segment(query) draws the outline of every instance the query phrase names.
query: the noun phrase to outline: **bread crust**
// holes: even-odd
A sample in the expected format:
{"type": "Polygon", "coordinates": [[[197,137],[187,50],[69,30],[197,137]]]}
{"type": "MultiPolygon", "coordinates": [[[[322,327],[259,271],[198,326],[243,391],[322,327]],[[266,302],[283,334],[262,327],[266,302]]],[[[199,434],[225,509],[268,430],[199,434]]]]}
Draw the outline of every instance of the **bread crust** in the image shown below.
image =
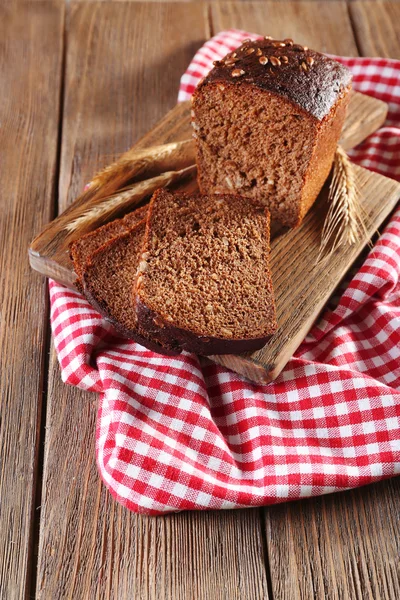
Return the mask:
{"type": "Polygon", "coordinates": [[[292,40],[284,40],[263,39],[245,42],[233,53],[228,54],[222,61],[217,61],[214,68],[210,72],[199,84],[194,93],[194,99],[203,87],[211,83],[227,83],[239,86],[250,84],[259,88],[284,97],[305,112],[321,122],[329,113],[340,97],[345,96],[351,86],[352,74],[345,66],[327,56],[299,44],[294,44],[292,40]],[[265,64],[260,64],[260,58],[257,54],[258,48],[269,61],[265,64]],[[243,75],[233,76],[234,70],[243,71],[243,75]],[[230,61],[236,61],[233,65],[230,61]]]}
{"type": "Polygon", "coordinates": [[[107,252],[107,248],[112,247],[118,239],[129,236],[131,232],[144,226],[145,221],[143,220],[130,230],[108,241],[99,248],[93,253],[82,274],[81,283],[82,292],[89,302],[105,319],[109,321],[120,334],[126,338],[131,339],[152,351],[162,354],[169,355],[175,355],[180,353],[179,349],[167,344],[164,346],[148,338],[147,335],[142,335],[138,328],[127,328],[114,317],[107,304],[97,293],[92,284],[90,271],[93,266],[93,261],[97,255],[107,252]]]}
{"type": "Polygon", "coordinates": [[[160,343],[173,345],[177,345],[183,350],[204,356],[222,354],[239,354],[247,352],[255,351],[264,347],[273,334],[262,338],[248,339],[225,339],[201,336],[184,329],[178,328],[169,323],[159,314],[153,311],[143,304],[138,296],[136,296],[136,308],[139,322],[141,327],[148,333],[150,337],[156,336],[160,343]]]}
{"type": "Polygon", "coordinates": [[[175,350],[171,347],[165,347],[144,337],[136,330],[128,329],[123,326],[111,316],[106,305],[99,300],[93,292],[85,278],[85,273],[83,276],[83,293],[89,302],[106,320],[110,322],[119,334],[128,339],[130,339],[152,351],[163,355],[172,356],[179,354],[182,350],[178,349],[175,350]]]}

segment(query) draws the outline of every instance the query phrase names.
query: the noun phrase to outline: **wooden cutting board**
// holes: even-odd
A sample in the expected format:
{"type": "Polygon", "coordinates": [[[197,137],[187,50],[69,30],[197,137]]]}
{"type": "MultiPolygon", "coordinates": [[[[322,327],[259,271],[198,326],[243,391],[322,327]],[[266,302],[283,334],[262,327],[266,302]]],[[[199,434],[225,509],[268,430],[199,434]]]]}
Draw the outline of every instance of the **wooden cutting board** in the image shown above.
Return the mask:
{"type": "MultiPolygon", "coordinates": [[[[322,228],[327,208],[327,186],[322,190],[319,198],[299,228],[295,230],[282,230],[274,234],[271,243],[272,272],[277,308],[278,331],[263,349],[244,355],[227,355],[210,357],[216,362],[224,365],[254,381],[265,383],[276,378],[306,335],[321,310],[337,285],[370,238],[394,208],[400,196],[400,184],[392,180],[359,167],[355,167],[357,184],[361,203],[368,216],[368,235],[357,244],[339,251],[322,267],[316,264],[322,228]]],[[[67,247],[72,239],[65,226],[78,212],[87,210],[88,206],[78,200],[56,219],[34,240],[29,249],[30,264],[35,270],[73,288],[75,278],[67,247]]],[[[387,113],[387,104],[356,92],[352,96],[340,143],[346,149],[354,147],[383,124],[387,113]]],[[[182,103],[169,112],[158,124],[135,145],[136,149],[188,139],[191,135],[189,103],[182,103]]],[[[180,187],[196,190],[196,183],[192,180],[180,187]]],[[[85,232],[80,230],[79,236],[85,232]]]]}

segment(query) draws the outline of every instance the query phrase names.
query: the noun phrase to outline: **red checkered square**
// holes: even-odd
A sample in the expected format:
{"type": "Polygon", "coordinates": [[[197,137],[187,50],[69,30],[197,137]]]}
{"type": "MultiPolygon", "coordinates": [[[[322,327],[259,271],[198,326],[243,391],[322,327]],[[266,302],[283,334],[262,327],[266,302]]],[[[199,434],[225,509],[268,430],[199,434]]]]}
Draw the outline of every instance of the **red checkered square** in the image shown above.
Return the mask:
{"type": "MultiPolygon", "coordinates": [[[[320,319],[277,380],[269,385],[256,385],[221,367],[186,353],[174,358],[162,357],[120,337],[81,296],[50,281],[51,323],[63,381],[100,394],[97,427],[97,462],[103,480],[115,498],[132,511],[153,514],[190,509],[222,509],[261,505],[328,493],[361,485],[398,474],[400,468],[400,208],[359,270],[340,292],[336,302],[320,319]]],[[[394,60],[335,57],[353,70],[355,88],[389,103],[388,119],[384,126],[350,153],[356,163],[400,180],[400,62],[394,60]]],[[[199,50],[181,81],[179,101],[189,99],[198,81],[212,67],[212,62],[238,46],[247,37],[259,37],[246,32],[231,30],[219,34],[199,50]]]]}

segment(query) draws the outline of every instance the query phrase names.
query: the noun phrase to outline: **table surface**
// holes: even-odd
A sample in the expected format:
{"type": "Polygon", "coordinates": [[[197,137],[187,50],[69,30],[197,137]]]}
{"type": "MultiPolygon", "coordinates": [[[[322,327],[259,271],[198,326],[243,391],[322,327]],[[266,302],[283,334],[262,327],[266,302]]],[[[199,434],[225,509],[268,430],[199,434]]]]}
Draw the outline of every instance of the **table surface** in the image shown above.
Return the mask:
{"type": "Polygon", "coordinates": [[[359,599],[400,598],[400,478],[352,491],[273,507],[226,512],[182,513],[157,518],[134,515],[115,503],[100,481],[95,462],[96,396],[62,384],[49,329],[49,306],[46,281],[28,267],[27,248],[35,233],[74,199],[95,170],[125,150],[175,104],[179,80],[197,48],[213,33],[232,26],[281,38],[290,37],[317,49],[337,54],[400,57],[400,3],[394,1],[290,0],[254,2],[86,2],[0,0],[0,207],[0,600],[31,598],[46,599],[236,600],[359,599]]]}

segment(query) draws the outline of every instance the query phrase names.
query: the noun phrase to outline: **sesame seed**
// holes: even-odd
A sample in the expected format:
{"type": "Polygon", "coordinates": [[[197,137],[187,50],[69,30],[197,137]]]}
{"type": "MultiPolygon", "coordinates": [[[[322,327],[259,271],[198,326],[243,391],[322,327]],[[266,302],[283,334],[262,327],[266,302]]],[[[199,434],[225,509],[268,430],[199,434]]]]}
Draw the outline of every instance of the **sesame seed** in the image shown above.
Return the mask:
{"type": "Polygon", "coordinates": [[[280,66],[281,64],[281,63],[278,57],[272,56],[271,55],[270,60],[271,64],[274,66],[280,66]]]}
{"type": "Polygon", "coordinates": [[[257,48],[256,53],[257,56],[262,56],[262,52],[260,48],[257,48]]]}
{"type": "Polygon", "coordinates": [[[305,45],[303,48],[304,51],[307,51],[308,49],[307,45],[306,47],[305,45]]]}
{"type": "Polygon", "coordinates": [[[232,66],[240,59],[236,58],[230,58],[226,60],[225,61],[225,66],[232,66]]]}
{"type": "Polygon", "coordinates": [[[281,56],[280,58],[281,62],[285,63],[286,65],[289,61],[289,60],[287,56],[281,56]]]}
{"type": "Polygon", "coordinates": [[[265,56],[261,56],[259,59],[259,63],[262,65],[266,65],[269,62],[267,57],[265,56]]]}
{"type": "Polygon", "coordinates": [[[251,47],[247,49],[245,53],[246,55],[250,55],[255,52],[255,48],[251,47]]]}
{"type": "Polygon", "coordinates": [[[309,71],[308,70],[307,64],[304,62],[302,62],[301,65],[301,69],[305,72],[309,71]]]}
{"type": "Polygon", "coordinates": [[[264,39],[267,40],[272,40],[273,39],[272,36],[265,36],[264,39]]]}
{"type": "Polygon", "coordinates": [[[234,69],[231,73],[232,76],[235,77],[239,77],[245,74],[245,71],[241,69],[234,69]]]}
{"type": "Polygon", "coordinates": [[[250,38],[245,38],[247,39],[243,40],[242,45],[251,41],[250,38]]]}
{"type": "Polygon", "coordinates": [[[314,62],[314,58],[310,56],[308,57],[307,57],[306,61],[308,64],[308,65],[312,66],[314,62]]]}

